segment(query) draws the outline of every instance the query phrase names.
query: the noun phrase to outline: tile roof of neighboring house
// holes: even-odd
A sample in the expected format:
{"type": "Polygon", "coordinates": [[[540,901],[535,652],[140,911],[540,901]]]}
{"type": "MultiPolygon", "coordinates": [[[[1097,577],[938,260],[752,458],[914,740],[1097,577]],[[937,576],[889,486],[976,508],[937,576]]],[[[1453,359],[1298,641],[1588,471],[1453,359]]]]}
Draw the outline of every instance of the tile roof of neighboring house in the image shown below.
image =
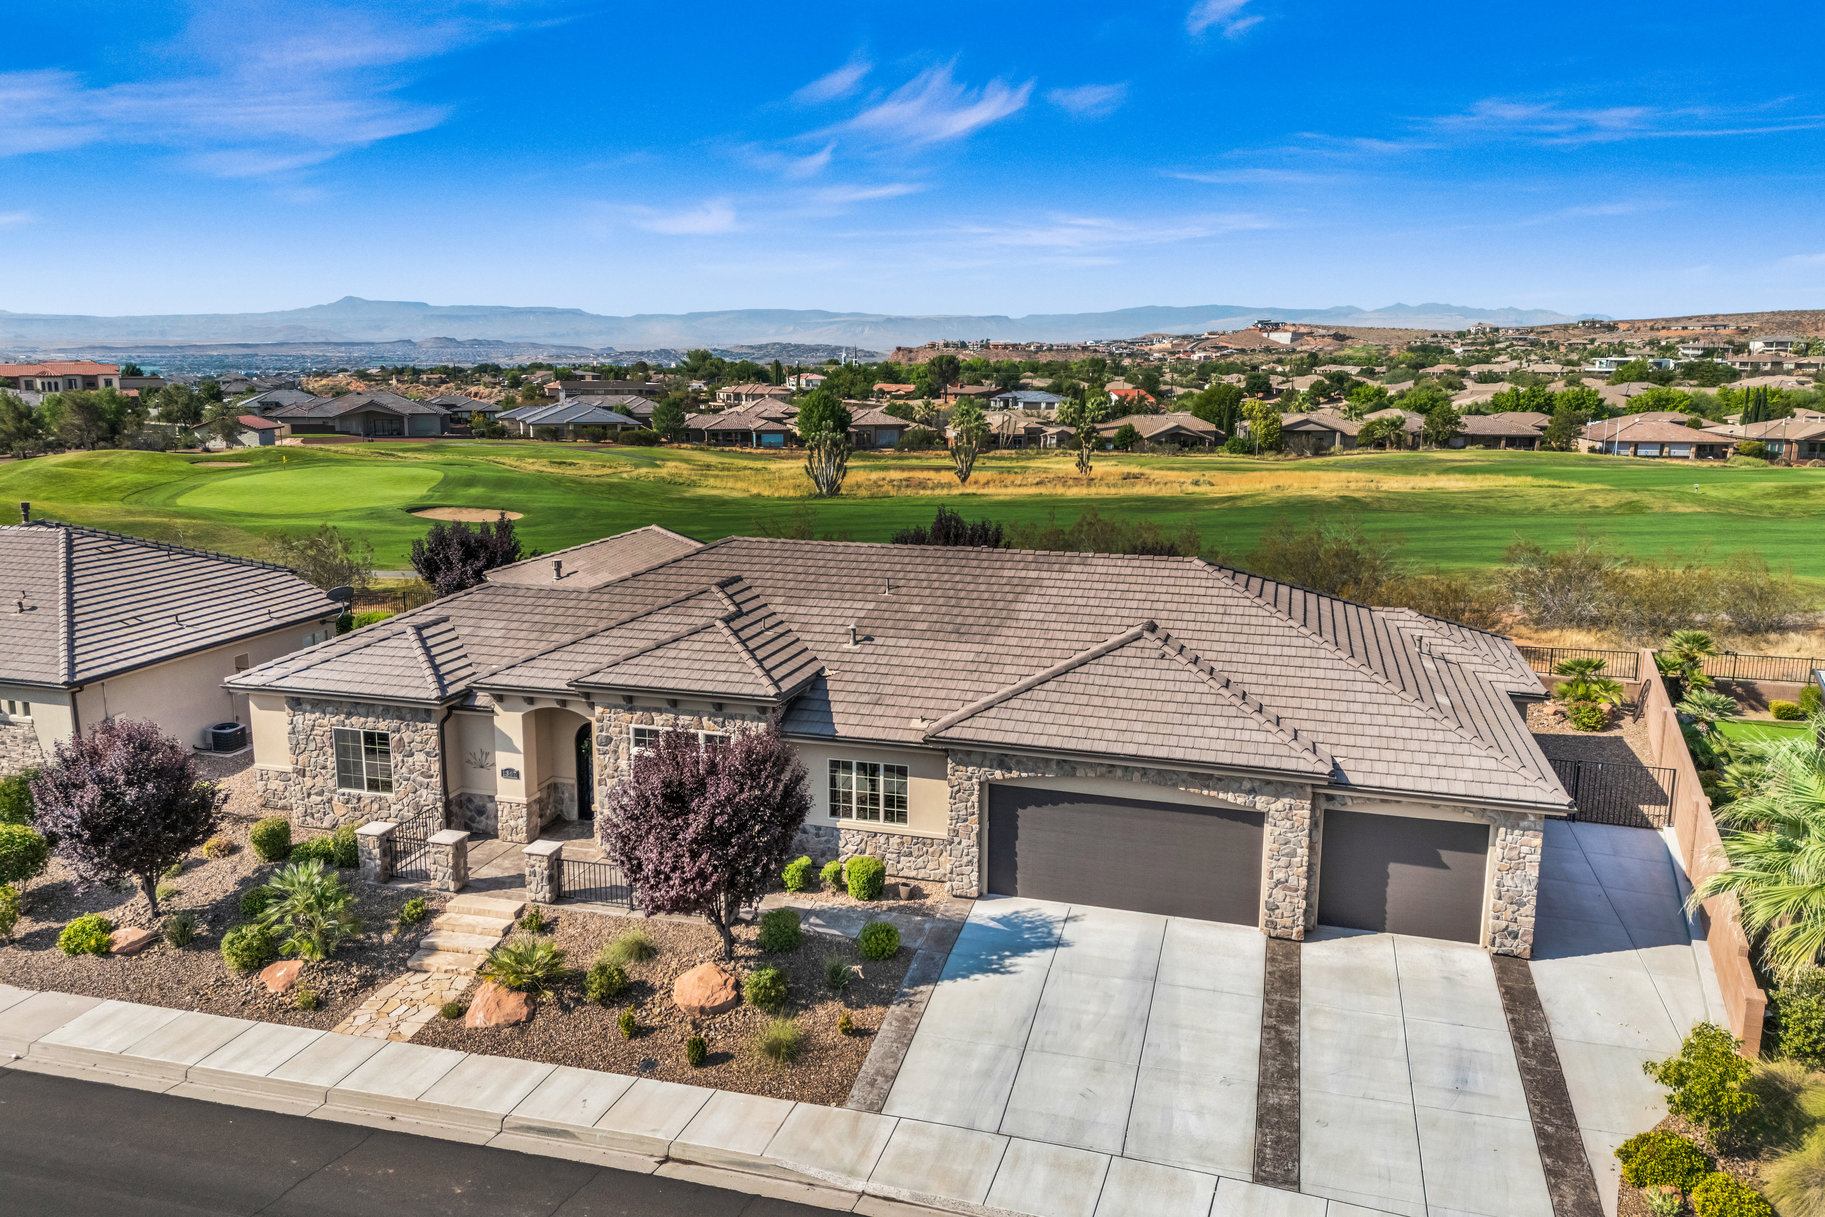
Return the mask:
{"type": "Polygon", "coordinates": [[[1585,426],[1584,433],[1587,439],[1601,443],[1679,443],[1734,444],[1737,438],[1681,424],[1625,416],[1619,419],[1593,421],[1585,426]]]}
{"type": "Polygon", "coordinates": [[[1417,433],[1423,429],[1424,415],[1394,407],[1388,407],[1365,415],[1363,421],[1367,422],[1385,417],[1394,417],[1400,419],[1403,431],[1417,433]]]}
{"type": "Polygon", "coordinates": [[[449,412],[431,402],[408,398],[385,391],[367,391],[351,393],[332,398],[316,398],[277,408],[270,412],[270,417],[288,419],[331,419],[365,409],[376,409],[401,415],[445,415],[449,412]]]}
{"type": "Polygon", "coordinates": [[[241,408],[267,414],[271,413],[280,407],[297,405],[303,403],[326,402],[331,400],[301,390],[291,389],[276,389],[267,391],[246,399],[238,403],[241,408]]]}
{"type": "Polygon", "coordinates": [[[596,587],[628,576],[702,547],[699,541],[655,524],[491,570],[486,577],[490,582],[529,585],[561,586],[574,589],[596,587]],[[554,570],[553,562],[562,562],[561,572],[554,570]]]}
{"type": "Polygon", "coordinates": [[[436,405],[452,413],[472,414],[477,413],[499,413],[503,408],[500,404],[472,398],[459,394],[445,394],[428,399],[429,404],[436,405]]]}
{"type": "Polygon", "coordinates": [[[1361,424],[1338,414],[1322,411],[1289,413],[1282,416],[1281,425],[1282,432],[1311,433],[1329,430],[1343,435],[1354,436],[1360,432],[1361,424]]]}
{"type": "Polygon", "coordinates": [[[1795,417],[1717,428],[1716,433],[1742,439],[1767,440],[1773,439],[1810,440],[1825,437],[1825,418],[1815,417],[1802,417],[1797,411],[1795,417]]]}
{"type": "Polygon", "coordinates": [[[77,375],[90,376],[118,373],[118,365],[106,364],[84,360],[71,361],[51,361],[32,363],[0,364],[0,378],[30,377],[64,375],[77,375]]]}
{"type": "Polygon", "coordinates": [[[237,420],[243,427],[254,430],[282,430],[286,424],[276,421],[251,414],[238,415],[237,420]]]}
{"type": "Polygon", "coordinates": [[[1049,407],[1055,407],[1063,401],[1062,396],[1039,390],[1011,390],[995,394],[990,400],[1007,408],[1024,409],[1043,409],[1049,407]]]}
{"type": "Polygon", "coordinates": [[[782,411],[756,406],[751,406],[720,412],[693,413],[686,416],[685,426],[687,430],[738,432],[787,432],[794,430],[789,421],[781,417],[782,411]]]}
{"type": "Polygon", "coordinates": [[[870,406],[852,411],[852,426],[863,427],[893,427],[904,428],[916,425],[893,414],[883,408],[870,406]]]}
{"type": "Polygon", "coordinates": [[[610,425],[637,426],[637,420],[595,403],[598,399],[583,398],[566,400],[555,404],[525,406],[499,414],[498,419],[515,421],[528,426],[580,424],[606,426],[610,425]]]}
{"type": "MultiPolygon", "coordinates": [[[[1189,559],[728,538],[600,586],[491,582],[232,679],[232,687],[309,691],[333,673],[359,672],[374,633],[435,617],[447,621],[461,648],[442,681],[450,698],[507,685],[566,697],[584,688],[667,688],[767,700],[767,688],[804,686],[785,711],[784,726],[796,736],[908,744],[992,745],[1109,758],[1140,755],[1171,731],[1183,757],[1311,778],[1311,757],[1327,758],[1332,783],[1356,789],[1563,809],[1569,801],[1508,698],[1542,693],[1539,683],[1506,640],[1407,611],[1370,608],[1189,559]]],[[[367,697],[430,700],[385,689],[384,679],[365,686],[367,697]]]]}
{"type": "Polygon", "coordinates": [[[1203,439],[1214,440],[1224,438],[1222,431],[1214,424],[1189,413],[1179,412],[1169,412],[1156,414],[1131,414],[1098,424],[1098,432],[1110,436],[1125,425],[1132,426],[1144,441],[1177,430],[1187,431],[1203,439]]]}
{"type": "Polygon", "coordinates": [[[1465,414],[1460,418],[1463,434],[1473,436],[1538,438],[1542,424],[1531,420],[1540,416],[1525,412],[1503,412],[1494,414],[1483,415],[1465,414]]]}
{"type": "Polygon", "coordinates": [[[0,680],[55,686],[72,686],[280,628],[340,614],[341,606],[284,567],[48,521],[0,528],[0,633],[0,680]]]}
{"type": "Polygon", "coordinates": [[[648,397],[633,394],[580,392],[568,396],[565,401],[583,404],[595,404],[626,416],[650,417],[656,403],[648,397]]]}
{"type": "Polygon", "coordinates": [[[719,394],[726,393],[742,396],[775,397],[788,397],[792,391],[786,387],[764,382],[747,382],[721,386],[717,391],[719,394]]]}
{"type": "Polygon", "coordinates": [[[871,387],[873,392],[895,394],[912,392],[916,386],[909,384],[893,383],[884,382],[875,384],[871,387]]]}

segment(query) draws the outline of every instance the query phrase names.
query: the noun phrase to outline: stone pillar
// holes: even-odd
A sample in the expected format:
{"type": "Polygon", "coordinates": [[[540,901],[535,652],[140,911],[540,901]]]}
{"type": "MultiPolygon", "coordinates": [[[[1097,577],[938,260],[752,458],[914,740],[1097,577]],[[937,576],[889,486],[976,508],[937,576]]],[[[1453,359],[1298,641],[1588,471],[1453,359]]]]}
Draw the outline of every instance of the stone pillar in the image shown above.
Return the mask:
{"type": "Polygon", "coordinates": [[[497,829],[500,840],[511,843],[525,844],[537,840],[540,828],[536,812],[536,800],[523,801],[501,797],[497,797],[497,829]]]}
{"type": "Polygon", "coordinates": [[[562,897],[562,869],[561,865],[563,844],[562,840],[541,840],[524,847],[526,889],[532,902],[544,904],[555,904],[562,897]]]}
{"type": "Polygon", "coordinates": [[[468,878],[468,844],[470,833],[460,830],[443,830],[431,836],[426,844],[431,885],[440,890],[456,893],[466,886],[468,878]]]}
{"type": "Polygon", "coordinates": [[[1534,934],[1543,839],[1543,817],[1536,815],[1518,815],[1496,825],[1495,870],[1490,895],[1488,948],[1492,953],[1527,959],[1531,957],[1534,934]]]}
{"type": "Polygon", "coordinates": [[[394,833],[398,825],[390,821],[372,821],[357,828],[358,874],[362,882],[383,883],[392,878],[395,865],[395,852],[394,833]]]}
{"type": "Polygon", "coordinates": [[[1270,937],[1302,941],[1306,932],[1307,897],[1309,889],[1313,813],[1309,802],[1271,808],[1266,815],[1266,874],[1263,894],[1262,929],[1270,937]]]}

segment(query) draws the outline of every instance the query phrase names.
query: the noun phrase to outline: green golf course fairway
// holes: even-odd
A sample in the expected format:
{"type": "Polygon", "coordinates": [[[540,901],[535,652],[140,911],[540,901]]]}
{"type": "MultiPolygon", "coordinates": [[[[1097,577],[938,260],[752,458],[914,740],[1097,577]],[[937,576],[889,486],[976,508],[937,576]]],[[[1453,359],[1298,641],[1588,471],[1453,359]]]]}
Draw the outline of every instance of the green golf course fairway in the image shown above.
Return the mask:
{"type": "Polygon", "coordinates": [[[1171,533],[1191,522],[1207,543],[1231,558],[1246,555],[1266,527],[1355,513],[1371,533],[1400,537],[1412,562],[1441,569],[1489,567],[1518,539],[1562,546],[1584,529],[1623,550],[1651,556],[1755,549],[1809,581],[1825,582],[1825,470],[1722,466],[1530,452],[1367,453],[1296,461],[1222,456],[1099,456],[1089,484],[1076,475],[1069,454],[1010,452],[983,458],[968,488],[959,487],[942,455],[857,455],[842,497],[815,500],[799,456],[681,449],[588,448],[577,445],[453,440],[270,448],[201,455],[104,451],[0,462],[0,522],[11,522],[22,499],[45,516],[240,554],[260,556],[270,536],[331,523],[370,540],[382,569],[405,568],[410,543],[430,525],[409,512],[435,506],[517,511],[524,544],[548,551],[655,522],[700,538],[799,530],[876,542],[948,505],[970,518],[1071,522],[1086,506],[1108,515],[1148,517],[1171,533]]]}

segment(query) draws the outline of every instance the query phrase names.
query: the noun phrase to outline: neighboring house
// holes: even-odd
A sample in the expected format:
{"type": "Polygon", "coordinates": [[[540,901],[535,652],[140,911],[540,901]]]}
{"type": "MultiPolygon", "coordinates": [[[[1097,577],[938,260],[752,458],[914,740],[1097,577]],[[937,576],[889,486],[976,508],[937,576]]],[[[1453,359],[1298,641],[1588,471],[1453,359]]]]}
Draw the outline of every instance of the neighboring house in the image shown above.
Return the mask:
{"type": "Polygon", "coordinates": [[[1774,353],[1789,353],[1803,341],[1795,335],[1785,334],[1755,336],[1749,339],[1748,348],[1751,353],[1767,352],[1774,353]]]}
{"type": "MultiPolygon", "coordinates": [[[[997,410],[985,412],[984,418],[997,447],[1007,449],[1059,448],[1069,444],[1074,434],[1073,428],[1042,421],[1022,412],[997,410]]],[[[947,426],[947,436],[954,430],[947,426]]]]}
{"type": "Polygon", "coordinates": [[[870,407],[855,403],[852,407],[852,420],[850,434],[852,445],[857,448],[892,448],[914,424],[891,414],[879,407],[870,407]]]}
{"type": "Polygon", "coordinates": [[[294,435],[337,434],[376,438],[399,437],[434,437],[445,433],[449,420],[448,412],[430,402],[407,398],[384,391],[364,391],[331,398],[319,398],[279,407],[266,413],[268,417],[289,424],[294,435]]]}
{"type": "Polygon", "coordinates": [[[1675,360],[1659,357],[1648,357],[1641,355],[1613,355],[1594,358],[1583,370],[1591,372],[1613,372],[1631,363],[1641,361],[1658,370],[1671,370],[1677,366],[1675,360]]]}
{"type": "Polygon", "coordinates": [[[1728,459],[1735,447],[1737,439],[1704,429],[1691,428],[1683,424],[1631,416],[1594,421],[1584,427],[1583,451],[1624,456],[1699,460],[1728,459]]]}
{"type": "Polygon", "coordinates": [[[611,380],[595,378],[557,381],[545,386],[544,391],[547,396],[554,396],[562,400],[574,397],[599,397],[612,396],[657,398],[663,396],[666,390],[662,383],[649,381],[611,380]]]}
{"type": "Polygon", "coordinates": [[[688,441],[720,446],[782,448],[796,441],[796,430],[790,419],[795,413],[777,399],[768,399],[768,403],[725,411],[687,414],[684,422],[688,441]]]}
{"type": "Polygon", "coordinates": [[[1239,923],[1294,940],[1321,924],[1473,942],[1510,956],[1531,953],[1543,824],[1573,807],[1524,723],[1523,707],[1546,692],[1509,641],[1406,610],[1366,607],[1190,559],[739,538],[702,546],[643,530],[523,564],[474,588],[231,678],[229,686],[252,699],[258,798],[305,826],[405,819],[527,842],[556,820],[591,819],[627,775],[632,758],[670,727],[713,736],[777,719],[810,773],[811,810],[795,850],[821,859],[869,853],[891,872],[966,897],[996,893],[1239,923]]]}
{"type": "MultiPolygon", "coordinates": [[[[1291,452],[1322,453],[1341,448],[1346,450],[1354,448],[1361,424],[1329,410],[1283,414],[1281,424],[1282,449],[1291,452]]],[[[1248,425],[1244,422],[1239,424],[1239,430],[1246,434],[1248,425]]]]}
{"type": "Polygon", "coordinates": [[[541,438],[557,436],[567,439],[577,438],[577,429],[587,427],[602,428],[616,434],[628,429],[637,429],[640,425],[636,419],[599,404],[596,398],[575,398],[551,404],[525,406],[499,414],[497,420],[506,426],[511,434],[541,438]]]}
{"type": "Polygon", "coordinates": [[[723,386],[716,390],[717,402],[726,407],[736,407],[759,403],[769,398],[786,399],[791,391],[785,387],[762,382],[748,382],[723,386]]]}
{"type": "Polygon", "coordinates": [[[428,403],[444,409],[453,422],[472,424],[478,419],[484,422],[492,421],[504,412],[505,407],[499,403],[485,401],[458,394],[446,394],[428,399],[428,403]]]}
{"type": "Polygon", "coordinates": [[[1534,450],[1540,447],[1543,427],[1550,419],[1540,413],[1516,411],[1484,415],[1468,414],[1460,416],[1461,433],[1448,442],[1447,447],[1534,450]]]}
{"type": "Polygon", "coordinates": [[[811,372],[792,374],[787,377],[787,384],[791,389],[808,391],[821,387],[828,379],[827,375],[811,372]]]}
{"type": "Polygon", "coordinates": [[[1118,408],[1134,409],[1146,407],[1152,407],[1157,404],[1154,396],[1141,388],[1110,384],[1108,391],[1112,404],[1118,408]]]}
{"type": "Polygon", "coordinates": [[[330,402],[336,399],[321,397],[298,389],[278,389],[267,391],[248,398],[238,403],[240,408],[249,413],[269,417],[277,410],[286,407],[330,402]]]}
{"type": "Polygon", "coordinates": [[[941,397],[943,402],[952,404],[965,400],[973,400],[979,403],[986,403],[997,397],[1002,392],[994,385],[948,385],[942,391],[941,397]]]}
{"type": "Polygon", "coordinates": [[[909,384],[883,382],[872,385],[872,391],[875,395],[898,396],[912,394],[915,390],[916,386],[909,384]]]}
{"type": "Polygon", "coordinates": [[[49,521],[0,528],[0,568],[6,572],[0,615],[0,774],[41,763],[58,743],[107,717],[147,718],[188,745],[201,744],[208,726],[230,720],[247,722],[245,697],[224,691],[223,678],[333,636],[342,606],[283,567],[49,521]]]}
{"type": "Polygon", "coordinates": [[[1176,413],[1134,414],[1112,419],[1097,425],[1098,432],[1107,440],[1112,440],[1123,426],[1132,426],[1144,442],[1154,444],[1170,444],[1186,447],[1210,448],[1227,438],[1216,425],[1191,414],[1176,413]]]}
{"type": "Polygon", "coordinates": [[[615,393],[599,395],[577,395],[565,399],[567,404],[596,406],[635,420],[642,428],[649,423],[656,404],[652,399],[643,396],[615,393]]]}
{"type": "Polygon", "coordinates": [[[290,434],[290,427],[283,422],[262,417],[256,414],[244,414],[237,417],[239,429],[232,440],[224,440],[209,433],[207,429],[202,429],[198,432],[205,437],[203,446],[210,450],[222,450],[234,448],[272,446],[290,434]]]}
{"type": "Polygon", "coordinates": [[[1747,424],[1738,423],[1708,429],[1713,433],[1737,441],[1750,440],[1762,442],[1766,447],[1769,458],[1790,463],[1825,458],[1825,415],[1799,409],[1792,417],[1747,424]]]}
{"type": "Polygon", "coordinates": [[[1038,390],[1023,389],[1004,391],[989,397],[987,404],[999,410],[1013,410],[1047,414],[1055,413],[1064,399],[1058,395],[1038,390]]]}
{"type": "Polygon", "coordinates": [[[9,382],[13,388],[38,393],[121,388],[118,365],[103,364],[86,360],[8,364],[0,363],[0,382],[9,382]]]}
{"type": "Polygon", "coordinates": [[[1418,448],[1423,431],[1424,416],[1417,412],[1405,410],[1397,407],[1388,407],[1366,414],[1362,420],[1363,424],[1386,417],[1393,417],[1400,420],[1403,439],[1406,448],[1418,448]]]}

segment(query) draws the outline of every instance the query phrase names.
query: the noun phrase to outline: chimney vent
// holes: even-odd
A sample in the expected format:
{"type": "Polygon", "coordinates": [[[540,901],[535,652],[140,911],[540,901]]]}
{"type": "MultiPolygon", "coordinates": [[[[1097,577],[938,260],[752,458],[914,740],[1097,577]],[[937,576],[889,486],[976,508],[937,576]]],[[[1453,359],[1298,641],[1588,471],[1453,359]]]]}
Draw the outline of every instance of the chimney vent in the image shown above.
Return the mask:
{"type": "Polygon", "coordinates": [[[29,523],[30,519],[31,503],[22,501],[19,505],[21,522],[23,524],[29,523]]]}
{"type": "Polygon", "coordinates": [[[554,574],[554,580],[561,580],[563,577],[563,563],[561,559],[555,559],[551,562],[554,574]]]}
{"type": "Polygon", "coordinates": [[[849,646],[854,647],[859,646],[858,631],[858,627],[852,623],[848,628],[849,636],[849,646]]]}

